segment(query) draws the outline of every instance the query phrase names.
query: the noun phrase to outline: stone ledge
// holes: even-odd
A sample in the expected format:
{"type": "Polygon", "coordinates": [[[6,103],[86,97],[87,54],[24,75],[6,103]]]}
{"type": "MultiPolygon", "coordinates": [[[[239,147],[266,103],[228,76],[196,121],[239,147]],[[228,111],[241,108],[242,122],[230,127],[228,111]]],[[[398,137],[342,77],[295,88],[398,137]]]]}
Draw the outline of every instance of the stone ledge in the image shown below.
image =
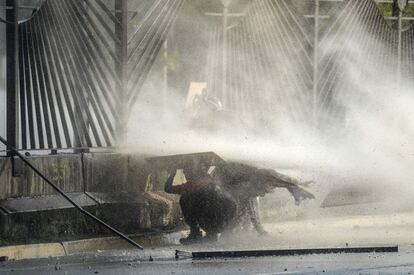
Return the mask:
{"type": "MultiPolygon", "coordinates": [[[[0,247],[0,257],[6,257],[10,260],[39,259],[53,257],[60,257],[89,252],[111,250],[130,249],[134,249],[129,243],[117,237],[106,237],[102,238],[97,238],[72,241],[57,243],[48,243],[0,247]]],[[[178,244],[178,239],[184,236],[184,231],[179,231],[175,232],[169,232],[153,233],[128,236],[145,247],[148,246],[156,246],[178,244]]]]}
{"type": "Polygon", "coordinates": [[[64,246],[60,243],[49,243],[47,244],[40,244],[20,245],[14,246],[0,247],[0,256],[4,256],[8,257],[8,260],[34,259],[39,258],[55,257],[66,256],[64,246]]]}

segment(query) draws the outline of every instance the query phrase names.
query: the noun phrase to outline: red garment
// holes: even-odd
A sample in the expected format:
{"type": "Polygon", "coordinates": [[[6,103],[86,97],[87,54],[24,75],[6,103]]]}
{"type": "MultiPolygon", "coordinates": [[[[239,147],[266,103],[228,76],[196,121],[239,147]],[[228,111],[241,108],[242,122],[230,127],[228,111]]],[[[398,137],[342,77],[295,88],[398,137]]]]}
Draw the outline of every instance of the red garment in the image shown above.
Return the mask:
{"type": "Polygon", "coordinates": [[[198,191],[211,184],[218,184],[219,182],[215,179],[211,177],[206,177],[196,181],[189,181],[183,184],[174,186],[171,187],[171,193],[182,195],[187,194],[198,191]]]}

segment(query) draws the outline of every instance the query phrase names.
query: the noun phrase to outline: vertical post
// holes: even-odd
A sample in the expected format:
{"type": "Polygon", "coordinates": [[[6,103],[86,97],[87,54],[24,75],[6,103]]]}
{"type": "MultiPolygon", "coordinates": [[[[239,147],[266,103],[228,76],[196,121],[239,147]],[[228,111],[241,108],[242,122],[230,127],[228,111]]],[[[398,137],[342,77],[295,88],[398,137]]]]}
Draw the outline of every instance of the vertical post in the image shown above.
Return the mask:
{"type": "Polygon", "coordinates": [[[313,84],[312,107],[312,118],[313,126],[317,127],[317,120],[318,100],[318,96],[319,90],[318,92],[319,86],[318,88],[319,72],[319,28],[320,4],[319,0],[315,0],[314,21],[314,39],[313,70],[313,84]]]}
{"type": "Polygon", "coordinates": [[[227,102],[227,38],[228,16],[228,8],[229,4],[228,1],[223,1],[223,16],[222,37],[223,41],[222,46],[222,97],[223,105],[226,106],[227,102]]]}
{"type": "Polygon", "coordinates": [[[127,103],[128,99],[127,96],[128,90],[127,86],[128,86],[126,75],[127,75],[127,66],[128,50],[127,43],[128,11],[128,0],[115,0],[115,8],[117,21],[115,28],[115,33],[117,42],[115,44],[116,54],[118,61],[115,66],[116,72],[120,83],[117,87],[117,92],[120,96],[120,106],[118,106],[119,116],[120,121],[117,122],[117,129],[118,139],[117,141],[118,145],[123,143],[126,137],[127,117],[128,116],[126,108],[127,103]]]}
{"type": "MultiPolygon", "coordinates": [[[[7,83],[7,104],[6,118],[7,124],[7,130],[8,150],[12,147],[17,148],[17,115],[18,93],[19,83],[18,81],[19,77],[18,73],[19,63],[18,55],[19,41],[18,16],[17,12],[18,0],[7,0],[5,4],[13,9],[7,9],[6,14],[6,20],[13,23],[6,24],[6,42],[7,64],[7,77],[6,75],[7,83]]],[[[9,156],[13,155],[12,151],[8,151],[9,156]]]]}
{"type": "MultiPolygon", "coordinates": [[[[73,153],[82,155],[89,152],[89,145],[87,141],[87,137],[89,136],[90,122],[87,115],[88,110],[85,109],[75,104],[74,109],[75,113],[74,114],[75,119],[74,123],[77,125],[77,129],[78,133],[74,133],[74,148],[73,153]],[[81,125],[86,124],[85,130],[81,125]],[[79,136],[79,139],[76,137],[79,136]]],[[[90,108],[90,95],[85,92],[86,108],[90,108]]],[[[75,84],[75,89],[82,90],[82,84],[76,80],[75,84]]],[[[79,63],[75,63],[76,68],[77,72],[82,70],[79,63]]],[[[86,11],[89,13],[88,6],[86,11]]]]}
{"type": "Polygon", "coordinates": [[[398,37],[397,48],[398,46],[397,53],[397,59],[398,57],[397,64],[397,71],[398,69],[397,76],[397,87],[399,88],[401,83],[402,71],[402,31],[403,33],[402,25],[403,11],[406,7],[408,3],[408,0],[394,0],[393,5],[393,12],[398,9],[398,37]],[[399,6],[396,9],[395,6],[399,6]]]}
{"type": "Polygon", "coordinates": [[[392,24],[391,24],[393,28],[398,30],[398,19],[398,15],[400,10],[398,2],[398,0],[393,0],[392,7],[392,17],[393,17],[397,18],[397,20],[392,19],[392,24]]]}
{"type": "Polygon", "coordinates": [[[164,111],[163,114],[166,114],[167,104],[168,98],[167,100],[168,92],[168,39],[165,39],[165,41],[163,47],[164,52],[163,53],[164,60],[163,73],[163,99],[162,104],[163,102],[163,106],[162,106],[164,111]]]}
{"type": "Polygon", "coordinates": [[[400,87],[401,78],[402,62],[402,10],[399,10],[398,17],[398,37],[397,48],[398,46],[397,53],[397,59],[398,57],[397,64],[397,87],[400,87]]]}

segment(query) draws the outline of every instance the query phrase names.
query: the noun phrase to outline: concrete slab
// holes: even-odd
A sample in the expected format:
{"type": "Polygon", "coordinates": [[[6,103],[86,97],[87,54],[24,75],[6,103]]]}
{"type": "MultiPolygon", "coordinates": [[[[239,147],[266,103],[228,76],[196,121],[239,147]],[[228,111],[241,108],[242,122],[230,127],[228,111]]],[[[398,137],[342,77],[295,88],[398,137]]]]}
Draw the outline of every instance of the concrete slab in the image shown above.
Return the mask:
{"type": "Polygon", "coordinates": [[[7,256],[9,260],[33,259],[40,258],[45,258],[50,256],[55,257],[60,257],[66,255],[64,248],[61,243],[53,243],[49,244],[38,244],[24,245],[14,246],[0,247],[0,256],[7,256]]]}
{"type": "Polygon", "coordinates": [[[132,204],[141,204],[144,206],[146,206],[150,204],[145,200],[143,196],[133,195],[130,194],[125,192],[113,193],[91,192],[86,192],[87,195],[95,201],[99,203],[100,204],[115,203],[132,204]]]}
{"type": "MultiPolygon", "coordinates": [[[[74,206],[67,201],[60,195],[49,195],[47,196],[30,197],[26,197],[7,199],[0,202],[0,207],[9,214],[17,213],[22,212],[29,212],[42,211],[54,209],[58,209],[73,208],[74,206]]],[[[89,197],[84,193],[75,192],[73,193],[67,193],[68,196],[79,205],[83,207],[88,206],[96,206],[97,204],[94,200],[89,197]]]]}
{"type": "MultiPolygon", "coordinates": [[[[117,237],[105,237],[103,238],[96,238],[62,242],[33,244],[12,246],[8,246],[0,247],[0,257],[6,256],[9,261],[14,260],[41,259],[50,258],[54,258],[73,255],[79,255],[91,252],[97,252],[101,253],[104,251],[113,251],[131,249],[131,245],[125,241],[117,237]]],[[[178,239],[182,237],[184,233],[182,232],[167,232],[154,232],[145,234],[131,235],[129,237],[145,247],[149,247],[170,245],[174,245],[178,243],[178,239]]]]}

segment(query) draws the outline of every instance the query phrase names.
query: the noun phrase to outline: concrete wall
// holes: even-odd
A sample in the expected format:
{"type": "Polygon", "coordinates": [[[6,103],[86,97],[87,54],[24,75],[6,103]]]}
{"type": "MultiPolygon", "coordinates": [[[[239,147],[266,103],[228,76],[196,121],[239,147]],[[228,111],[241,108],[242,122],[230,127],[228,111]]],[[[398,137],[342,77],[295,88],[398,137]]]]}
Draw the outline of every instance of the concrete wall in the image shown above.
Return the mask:
{"type": "MultiPolygon", "coordinates": [[[[27,166],[19,159],[14,159],[14,174],[13,176],[12,159],[3,157],[0,160],[0,199],[46,195],[55,194],[54,190],[31,169],[27,166]]],[[[28,160],[44,174],[48,178],[60,187],[64,191],[68,192],[83,191],[83,181],[82,164],[80,155],[60,155],[58,156],[49,156],[29,157],[28,160]]]]}
{"type": "MultiPolygon", "coordinates": [[[[118,192],[126,192],[136,194],[144,193],[146,187],[147,177],[151,173],[151,169],[145,160],[145,157],[140,155],[130,155],[110,153],[89,153],[85,154],[69,154],[27,157],[27,159],[48,178],[66,192],[103,192],[107,193],[118,192]]],[[[14,159],[14,177],[12,171],[12,159],[0,156],[0,199],[20,197],[35,196],[55,194],[54,190],[19,159],[14,159]]]]}
{"type": "Polygon", "coordinates": [[[100,153],[98,154],[84,154],[85,178],[85,191],[94,192],[114,192],[125,191],[136,194],[143,193],[145,189],[148,175],[151,173],[151,168],[145,160],[145,156],[140,155],[110,154],[100,153]]]}
{"type": "MultiPolygon", "coordinates": [[[[68,154],[28,157],[27,159],[48,178],[66,192],[87,195],[94,200],[97,204],[85,207],[104,221],[126,233],[140,233],[157,230],[172,229],[180,224],[181,214],[178,203],[178,197],[165,194],[161,189],[159,181],[165,181],[165,176],[145,161],[145,156],[110,153],[88,153],[86,154],[68,154]],[[155,176],[149,177],[150,173],[155,176]]],[[[0,246],[5,245],[24,243],[75,239],[81,236],[97,236],[109,234],[104,228],[80,213],[74,208],[61,208],[53,203],[50,195],[57,194],[47,184],[19,159],[14,159],[14,169],[10,158],[0,157],[0,246]],[[46,209],[30,208],[33,200],[38,201],[47,200],[51,206],[46,209]],[[30,209],[10,213],[6,207],[10,203],[16,203],[30,209]]]]}
{"type": "MultiPolygon", "coordinates": [[[[145,160],[146,156],[134,154],[98,153],[88,153],[84,154],[68,154],[28,157],[27,159],[48,178],[66,192],[86,192],[90,195],[97,196],[103,200],[98,203],[119,203],[148,205],[144,212],[137,214],[137,218],[142,219],[141,225],[146,228],[158,227],[172,227],[181,217],[180,209],[178,204],[179,196],[164,193],[164,184],[167,178],[166,172],[152,166],[145,160]],[[132,197],[135,201],[125,201],[121,194],[126,194],[132,197]]],[[[14,172],[11,158],[0,157],[0,205],[2,200],[14,198],[43,196],[57,194],[52,188],[19,159],[14,159],[14,172]]]]}
{"type": "Polygon", "coordinates": [[[12,177],[11,160],[8,158],[0,158],[0,199],[4,199],[10,197],[16,196],[23,193],[18,191],[18,189],[12,182],[12,177]]]}
{"type": "Polygon", "coordinates": [[[128,190],[129,183],[128,182],[128,174],[129,172],[128,167],[129,157],[128,155],[114,154],[84,154],[85,178],[85,190],[91,192],[112,192],[128,190]]]}

